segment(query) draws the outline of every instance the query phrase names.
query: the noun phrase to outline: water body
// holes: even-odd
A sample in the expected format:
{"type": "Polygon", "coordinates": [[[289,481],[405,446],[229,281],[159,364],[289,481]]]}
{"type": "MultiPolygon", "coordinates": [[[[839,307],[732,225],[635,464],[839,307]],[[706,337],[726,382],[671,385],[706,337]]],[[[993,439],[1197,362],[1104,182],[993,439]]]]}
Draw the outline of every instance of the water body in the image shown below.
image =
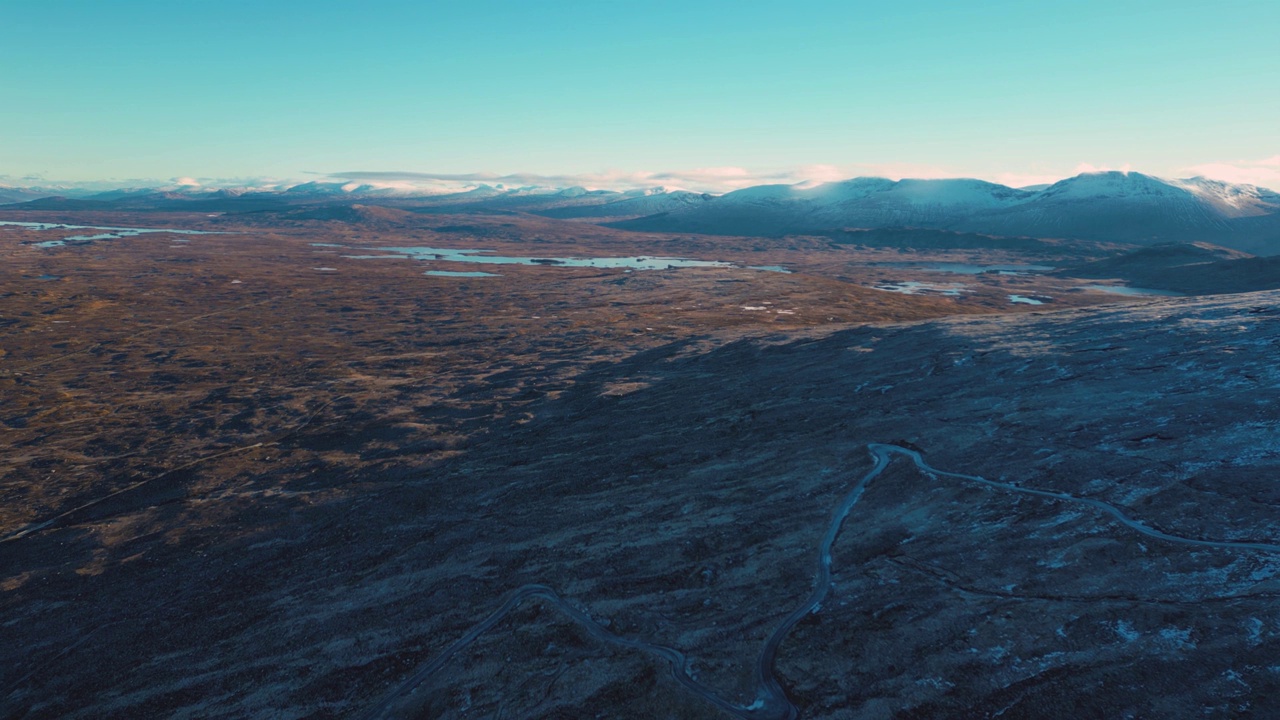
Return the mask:
{"type": "MultiPolygon", "coordinates": [[[[377,247],[371,249],[388,254],[370,255],[342,255],[348,259],[412,259],[429,261],[492,264],[536,265],[554,267],[622,268],[628,271],[637,270],[655,270],[698,267],[733,268],[742,267],[727,261],[714,261],[665,256],[593,257],[527,257],[494,255],[490,250],[423,247],[377,247]]],[[[783,265],[745,266],[752,270],[790,274],[794,272],[783,265]]],[[[350,248],[340,244],[315,242],[309,246],[320,248],[350,248]]],[[[427,273],[445,275],[445,271],[427,273]]]]}
{"type": "Polygon", "coordinates": [[[46,281],[52,281],[61,280],[62,276],[47,274],[43,274],[36,277],[35,280],[46,281]]]}
{"type": "Polygon", "coordinates": [[[38,231],[58,229],[81,230],[97,230],[108,231],[102,233],[74,235],[60,239],[35,243],[36,247],[55,247],[69,245],[87,244],[101,240],[111,240],[153,233],[165,233],[183,235],[204,235],[225,234],[218,232],[157,228],[133,228],[102,226],[87,226],[51,223],[0,221],[0,226],[16,226],[38,231]]]}
{"type": "Polygon", "coordinates": [[[1183,293],[1154,289],[1124,286],[1094,285],[1084,285],[1084,289],[1094,290],[1118,295],[1131,296],[1183,296],[1183,293]]]}
{"type": "Polygon", "coordinates": [[[429,270],[424,273],[425,275],[436,276],[459,277],[500,277],[499,274],[477,271],[457,271],[429,270]]]}
{"type": "Polygon", "coordinates": [[[872,286],[877,290],[902,294],[915,295],[934,293],[954,297],[968,291],[967,286],[957,283],[950,283],[944,284],[915,281],[900,281],[902,282],[883,283],[872,286]]]}
{"type": "Polygon", "coordinates": [[[638,270],[652,270],[694,267],[733,267],[731,263],[719,261],[707,261],[673,257],[651,256],[581,258],[565,257],[521,257],[493,255],[490,251],[424,247],[382,247],[374,249],[394,255],[363,255],[343,257],[358,259],[370,259],[404,257],[420,260],[490,264],[538,265],[549,266],[606,268],[626,268],[638,270]]]}
{"type": "Polygon", "coordinates": [[[1021,275],[1054,270],[1052,266],[1021,264],[1000,264],[982,265],[953,262],[932,262],[924,263],[902,262],[876,263],[876,265],[885,267],[918,269],[923,271],[970,275],[976,275],[989,272],[1004,275],[1021,275]]]}
{"type": "Polygon", "coordinates": [[[1011,303],[1018,304],[1043,305],[1044,301],[1035,298],[1012,294],[1007,296],[1011,303]]]}

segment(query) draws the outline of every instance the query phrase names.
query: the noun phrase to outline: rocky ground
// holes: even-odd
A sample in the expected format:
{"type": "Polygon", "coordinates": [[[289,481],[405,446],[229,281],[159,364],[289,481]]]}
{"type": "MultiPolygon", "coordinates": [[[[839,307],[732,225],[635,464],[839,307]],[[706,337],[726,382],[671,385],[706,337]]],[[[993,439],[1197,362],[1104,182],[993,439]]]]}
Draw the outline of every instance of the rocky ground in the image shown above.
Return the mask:
{"type": "MultiPolygon", "coordinates": [[[[690,655],[698,680],[745,706],[753,701],[752,668],[764,639],[810,590],[818,542],[840,497],[872,466],[867,444],[888,441],[920,449],[933,467],[1107,502],[1165,533],[1200,539],[1280,543],[1275,347],[1280,341],[1280,292],[1054,310],[870,290],[880,266],[839,264],[815,239],[760,251],[725,240],[714,258],[701,245],[676,255],[814,268],[791,275],[724,268],[642,272],[541,267],[505,268],[501,290],[472,279],[423,277],[412,261],[342,262],[310,242],[381,244],[377,229],[354,233],[325,225],[175,242],[146,237],[47,252],[20,243],[30,234],[7,229],[1,390],[6,423],[0,553],[0,712],[5,717],[359,717],[527,582],[546,584],[615,633],[675,647],[690,655]]],[[[775,668],[802,718],[1064,718],[1271,717],[1280,693],[1280,553],[1189,546],[1138,535],[1101,511],[921,472],[899,458],[867,488],[834,547],[834,593],[783,641],[775,668]]],[[[392,717],[717,717],[649,657],[598,642],[547,604],[531,599],[393,705],[392,717]]]]}

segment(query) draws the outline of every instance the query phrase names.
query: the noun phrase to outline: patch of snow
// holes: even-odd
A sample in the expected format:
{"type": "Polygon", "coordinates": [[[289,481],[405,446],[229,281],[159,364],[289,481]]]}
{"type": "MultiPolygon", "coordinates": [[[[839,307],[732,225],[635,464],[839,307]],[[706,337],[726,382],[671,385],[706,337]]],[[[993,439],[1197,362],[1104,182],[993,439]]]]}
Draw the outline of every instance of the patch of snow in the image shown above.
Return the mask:
{"type": "Polygon", "coordinates": [[[1138,639],[1142,634],[1134,629],[1130,622],[1121,620],[1116,622],[1113,628],[1117,635],[1126,642],[1132,642],[1138,639]]]}
{"type": "Polygon", "coordinates": [[[881,291],[912,295],[935,293],[952,297],[959,296],[963,293],[968,292],[966,285],[958,283],[932,283],[916,281],[902,281],[877,284],[872,288],[881,291]]]}
{"type": "Polygon", "coordinates": [[[1171,645],[1180,649],[1194,649],[1198,646],[1191,639],[1191,630],[1172,627],[1170,628],[1164,628],[1159,631],[1159,635],[1162,640],[1171,645]]]}
{"type": "Polygon", "coordinates": [[[1259,619],[1255,617],[1250,617],[1246,624],[1246,628],[1248,635],[1248,640],[1251,646],[1258,646],[1262,641],[1263,635],[1264,623],[1259,619]]]}

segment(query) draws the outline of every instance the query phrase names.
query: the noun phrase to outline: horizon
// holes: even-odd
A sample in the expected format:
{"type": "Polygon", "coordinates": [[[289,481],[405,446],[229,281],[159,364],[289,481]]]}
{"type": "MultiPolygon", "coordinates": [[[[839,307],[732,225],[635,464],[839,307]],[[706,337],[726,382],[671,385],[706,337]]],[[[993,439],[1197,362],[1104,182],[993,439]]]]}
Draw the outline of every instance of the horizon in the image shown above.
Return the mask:
{"type": "MultiPolygon", "coordinates": [[[[501,175],[486,173],[451,174],[404,171],[360,171],[326,174],[315,173],[313,178],[288,179],[260,178],[192,178],[101,180],[74,182],[43,181],[33,178],[14,179],[0,174],[0,188],[44,191],[64,191],[82,194],[137,190],[207,192],[232,189],[265,192],[278,192],[314,183],[386,190],[396,190],[405,194],[440,195],[485,188],[509,191],[530,190],[560,191],[573,188],[621,193],[641,191],[686,192],[720,195],[743,189],[768,185],[791,186],[803,189],[862,179],[882,179],[894,182],[913,181],[975,180],[1022,190],[1039,190],[1063,181],[1085,176],[1115,173],[1140,175],[1168,183],[1176,183],[1203,179],[1271,191],[1280,186],[1280,178],[1272,187],[1260,183],[1240,182],[1205,174],[1176,177],[1163,176],[1130,168],[1100,168],[1083,165],[1073,174],[1028,185],[1010,185],[986,178],[961,175],[947,176],[893,176],[888,174],[834,175],[829,172],[818,180],[796,172],[751,173],[734,167],[735,173],[725,173],[718,187],[714,185],[715,173],[707,170],[684,173],[602,173],[552,176],[524,173],[501,175]]],[[[1263,162],[1280,168],[1280,155],[1263,162]]]]}
{"type": "Polygon", "coordinates": [[[0,182],[10,185],[105,182],[123,186],[163,179],[296,181],[388,167],[400,173],[587,178],[567,185],[607,187],[669,185],[719,192],[752,185],[875,176],[894,178],[972,177],[1017,188],[1051,182],[1091,169],[1136,167],[1156,177],[1203,177],[1280,188],[1280,103],[1279,4],[1249,0],[1212,8],[1191,2],[1086,2],[1051,8],[1000,2],[973,8],[929,0],[906,6],[821,1],[786,10],[765,3],[653,2],[641,8],[550,3],[533,8],[495,1],[443,7],[391,0],[361,10],[336,1],[282,0],[266,10],[242,0],[221,3],[216,11],[152,0],[100,3],[66,0],[17,5],[6,12],[13,36],[0,51],[0,66],[12,68],[0,117],[0,182]],[[48,39],[74,38],[51,52],[48,39]]]}

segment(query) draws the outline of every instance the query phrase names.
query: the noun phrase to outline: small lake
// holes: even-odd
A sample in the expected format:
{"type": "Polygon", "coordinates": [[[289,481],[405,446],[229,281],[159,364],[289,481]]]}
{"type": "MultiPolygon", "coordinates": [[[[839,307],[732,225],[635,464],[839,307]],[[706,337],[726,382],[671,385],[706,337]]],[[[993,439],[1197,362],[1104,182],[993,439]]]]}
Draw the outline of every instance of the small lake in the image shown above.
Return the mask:
{"type": "Polygon", "coordinates": [[[52,240],[34,243],[35,247],[53,247],[86,244],[101,240],[111,240],[153,233],[165,233],[183,235],[204,235],[225,234],[217,232],[159,228],[136,228],[101,226],[88,226],[52,223],[19,222],[15,221],[0,221],[0,226],[15,226],[37,231],[55,230],[59,229],[70,230],[98,230],[107,232],[75,235],[56,240],[52,240]]]}
{"type": "MultiPolygon", "coordinates": [[[[487,264],[528,265],[555,267],[623,268],[634,270],[655,270],[697,267],[735,268],[730,262],[697,260],[685,258],[658,256],[609,257],[582,258],[578,257],[522,257],[493,255],[489,250],[471,250],[425,247],[379,247],[373,249],[386,254],[380,255],[343,255],[349,259],[410,259],[430,261],[487,264]]],[[[312,243],[313,246],[324,247],[334,246],[312,243]]]]}
{"type": "Polygon", "coordinates": [[[912,295],[927,294],[931,293],[954,297],[968,291],[965,285],[958,283],[932,283],[916,281],[900,281],[902,282],[882,283],[873,286],[877,290],[912,295]]]}
{"type": "Polygon", "coordinates": [[[999,264],[983,265],[954,262],[892,262],[888,263],[877,263],[878,266],[908,269],[916,269],[925,271],[969,275],[976,275],[984,273],[994,273],[1002,275],[1023,275],[1033,273],[1050,271],[1056,269],[1050,266],[1023,264],[999,264]]]}
{"type": "Polygon", "coordinates": [[[1045,304],[1045,300],[1014,294],[1012,294],[1007,296],[1010,302],[1016,304],[1042,305],[1045,304]]]}
{"type": "Polygon", "coordinates": [[[434,270],[429,270],[423,274],[433,276],[456,277],[500,277],[499,274],[477,271],[456,271],[434,270]]]}
{"type": "Polygon", "coordinates": [[[1175,297],[1182,296],[1183,293],[1154,289],[1124,286],[1094,285],[1084,285],[1084,289],[1099,291],[1112,294],[1127,296],[1162,296],[1175,297]]]}

